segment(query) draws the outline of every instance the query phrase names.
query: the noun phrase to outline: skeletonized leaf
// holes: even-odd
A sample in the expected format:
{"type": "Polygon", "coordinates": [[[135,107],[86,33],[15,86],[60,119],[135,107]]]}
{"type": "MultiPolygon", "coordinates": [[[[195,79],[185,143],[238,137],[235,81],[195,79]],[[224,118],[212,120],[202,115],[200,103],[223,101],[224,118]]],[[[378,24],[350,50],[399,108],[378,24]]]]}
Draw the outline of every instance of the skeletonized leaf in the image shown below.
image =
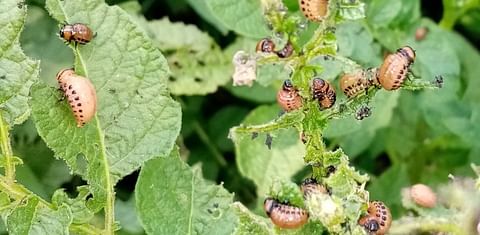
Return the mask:
{"type": "Polygon", "coordinates": [[[219,86],[223,85],[230,79],[233,69],[231,63],[231,58],[226,58],[219,46],[215,42],[207,33],[201,31],[194,25],[186,25],[182,23],[171,23],[167,17],[161,20],[149,21],[147,27],[150,34],[156,45],[166,54],[172,73],[169,79],[168,85],[174,95],[203,95],[215,92],[219,86]]]}

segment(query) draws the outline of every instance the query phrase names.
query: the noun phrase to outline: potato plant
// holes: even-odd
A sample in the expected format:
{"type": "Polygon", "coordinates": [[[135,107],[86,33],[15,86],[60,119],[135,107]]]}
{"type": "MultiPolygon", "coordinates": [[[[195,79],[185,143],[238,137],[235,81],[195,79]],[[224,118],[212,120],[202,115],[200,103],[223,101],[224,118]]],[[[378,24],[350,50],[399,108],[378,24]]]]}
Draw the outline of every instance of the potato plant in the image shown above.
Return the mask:
{"type": "Polygon", "coordinates": [[[0,165],[3,170],[0,176],[0,232],[7,234],[367,234],[421,234],[480,234],[480,161],[479,96],[477,91],[480,55],[478,51],[480,4],[478,0],[455,1],[443,0],[441,8],[425,1],[361,0],[298,1],[294,0],[183,0],[179,1],[129,0],[0,0],[0,165]],[[81,112],[74,94],[64,97],[71,84],[82,94],[86,88],[69,81],[61,91],[55,78],[58,72],[68,68],[92,83],[96,94],[94,117],[83,125],[76,122],[81,112]],[[277,100],[277,92],[282,89],[288,79],[298,98],[295,108],[283,110],[277,100]],[[76,23],[83,24],[94,32],[85,40],[68,40],[60,29],[76,23]],[[364,83],[354,95],[342,92],[341,77],[360,72],[364,83]],[[394,83],[399,76],[388,78],[381,68],[395,52],[400,56],[391,63],[402,77],[398,90],[384,84],[384,80],[394,83]],[[301,213],[298,224],[291,225],[287,213],[272,209],[271,205],[301,213]],[[411,65],[401,61],[406,55],[396,50],[407,46],[416,51],[411,65]],[[321,88],[312,88],[313,82],[322,79],[335,94],[334,99],[321,88]],[[368,221],[387,210],[381,205],[388,207],[388,225],[368,221]],[[325,4],[308,10],[309,4],[325,4]],[[300,185],[312,182],[307,191],[300,185]]]}

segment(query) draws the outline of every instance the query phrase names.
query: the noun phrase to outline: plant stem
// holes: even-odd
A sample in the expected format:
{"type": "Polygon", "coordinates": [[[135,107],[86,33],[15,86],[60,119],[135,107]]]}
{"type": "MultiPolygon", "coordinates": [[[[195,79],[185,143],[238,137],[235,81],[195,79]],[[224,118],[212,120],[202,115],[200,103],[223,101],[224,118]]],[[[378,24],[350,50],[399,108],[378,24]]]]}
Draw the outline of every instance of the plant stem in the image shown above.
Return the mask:
{"type": "Polygon", "coordinates": [[[105,179],[105,183],[104,185],[106,193],[106,199],[104,209],[105,219],[104,224],[105,222],[104,229],[104,234],[114,234],[114,202],[115,198],[114,187],[112,182],[109,168],[109,164],[106,152],[106,149],[104,141],[104,135],[97,116],[95,116],[96,122],[97,131],[99,134],[99,140],[101,152],[101,161],[103,161],[103,168],[102,166],[103,172],[105,179]]]}
{"type": "Polygon", "coordinates": [[[212,154],[220,165],[223,167],[227,166],[227,162],[225,160],[223,156],[217,148],[211,141],[209,137],[203,128],[199,125],[198,121],[195,121],[193,125],[195,130],[195,131],[201,140],[207,147],[212,154]]]}
{"type": "MultiPolygon", "coordinates": [[[[8,179],[4,176],[0,174],[0,191],[5,193],[12,199],[17,200],[21,200],[28,197],[36,197],[39,201],[40,205],[51,209],[55,209],[53,205],[43,199],[27,189],[22,185],[14,183],[8,183],[8,179]]],[[[101,230],[89,224],[72,224],[69,226],[69,230],[74,233],[83,234],[99,235],[103,233],[101,230]]]]}
{"type": "Polygon", "coordinates": [[[3,116],[1,111],[0,113],[0,142],[2,154],[5,160],[5,170],[6,182],[10,184],[14,183],[15,179],[15,167],[13,159],[13,154],[12,149],[10,144],[9,133],[9,129],[7,123],[3,120],[3,116]]]}

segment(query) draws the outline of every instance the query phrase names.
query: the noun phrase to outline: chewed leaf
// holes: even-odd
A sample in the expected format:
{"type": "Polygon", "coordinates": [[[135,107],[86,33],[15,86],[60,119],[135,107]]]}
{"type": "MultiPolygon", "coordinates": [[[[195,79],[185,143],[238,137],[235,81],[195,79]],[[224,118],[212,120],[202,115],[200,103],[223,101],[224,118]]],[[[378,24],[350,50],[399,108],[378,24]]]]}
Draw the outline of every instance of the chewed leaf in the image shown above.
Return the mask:
{"type": "Polygon", "coordinates": [[[66,101],[58,101],[62,94],[53,87],[48,87],[40,82],[32,91],[32,106],[34,118],[40,135],[57,156],[65,160],[72,170],[82,175],[88,181],[95,203],[88,204],[95,211],[102,207],[103,202],[114,195],[112,189],[117,180],[137,169],[146,161],[156,156],[169,154],[180,129],[181,115],[180,105],[169,96],[167,85],[167,77],[169,73],[166,60],[142,31],[131,20],[128,14],[116,6],[111,7],[101,1],[90,0],[86,1],[71,1],[49,0],[46,3],[51,15],[60,22],[76,23],[81,22],[91,28],[96,34],[92,41],[85,45],[79,45],[75,50],[75,69],[77,73],[88,78],[96,88],[97,98],[97,116],[82,128],[77,128],[74,123],[73,115],[66,101]]]}
{"type": "MultiPolygon", "coordinates": [[[[288,179],[291,177],[304,166],[303,157],[305,153],[305,149],[300,140],[298,133],[292,129],[282,129],[272,132],[271,137],[271,150],[265,144],[268,134],[261,134],[256,138],[252,140],[251,132],[237,132],[238,128],[231,129],[231,136],[235,145],[236,159],[240,172],[248,178],[252,179],[256,183],[258,191],[258,195],[263,196],[271,185],[274,179],[288,179]]],[[[280,110],[277,106],[261,106],[249,114],[244,121],[242,125],[265,123],[275,118],[278,114],[280,110]]]]}
{"type": "Polygon", "coordinates": [[[167,58],[172,71],[168,85],[174,95],[203,95],[215,92],[219,86],[224,85],[230,79],[230,75],[233,68],[230,61],[232,59],[226,57],[220,48],[208,34],[201,31],[194,25],[186,25],[182,23],[172,23],[166,18],[161,20],[149,21],[147,25],[147,29],[155,43],[161,50],[167,54],[167,58]]]}
{"type": "Polygon", "coordinates": [[[11,126],[21,123],[27,119],[30,113],[30,109],[28,106],[28,94],[33,83],[38,80],[39,66],[39,62],[26,57],[19,45],[19,37],[22,30],[26,16],[26,8],[18,8],[16,0],[2,1],[1,6],[2,10],[0,13],[0,44],[0,110],[2,118],[11,126]]]}
{"type": "Polygon", "coordinates": [[[143,224],[147,234],[232,234],[235,218],[230,206],[234,195],[229,193],[221,186],[212,184],[204,180],[201,175],[198,168],[192,169],[179,158],[178,150],[174,150],[170,156],[162,158],[158,158],[148,162],[142,170],[137,183],[135,193],[138,213],[142,224],[143,224]]]}

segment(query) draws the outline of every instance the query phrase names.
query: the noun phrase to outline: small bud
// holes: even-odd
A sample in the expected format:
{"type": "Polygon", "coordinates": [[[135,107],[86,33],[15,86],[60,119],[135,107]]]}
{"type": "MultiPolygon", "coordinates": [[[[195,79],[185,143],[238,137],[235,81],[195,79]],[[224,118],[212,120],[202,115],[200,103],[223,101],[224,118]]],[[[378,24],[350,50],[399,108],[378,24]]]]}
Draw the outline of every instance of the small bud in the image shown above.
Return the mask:
{"type": "Polygon", "coordinates": [[[436,195],[431,189],[431,188],[423,184],[415,184],[417,185],[413,185],[410,189],[410,196],[413,201],[418,205],[422,207],[428,208],[432,208],[435,207],[436,203],[436,195]]]}

